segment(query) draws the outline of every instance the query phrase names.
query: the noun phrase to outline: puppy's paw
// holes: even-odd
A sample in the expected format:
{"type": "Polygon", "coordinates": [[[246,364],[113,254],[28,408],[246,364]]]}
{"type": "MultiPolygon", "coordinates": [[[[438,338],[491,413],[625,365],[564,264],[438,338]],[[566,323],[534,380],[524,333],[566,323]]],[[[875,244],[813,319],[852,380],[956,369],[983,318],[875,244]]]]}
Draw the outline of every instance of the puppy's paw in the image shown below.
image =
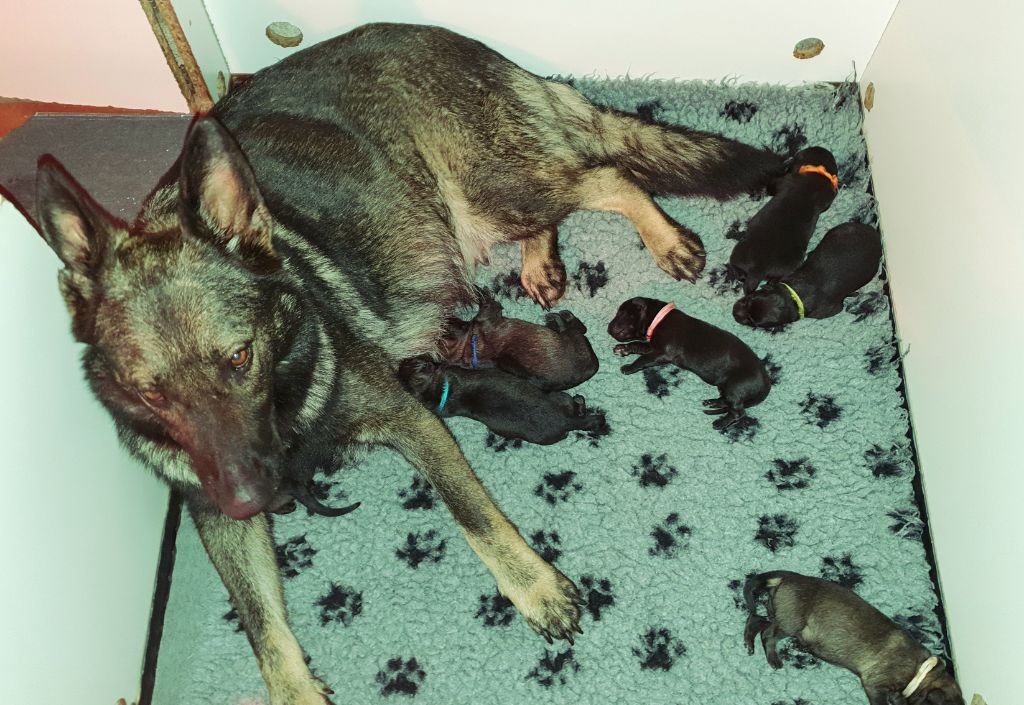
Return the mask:
{"type": "Polygon", "coordinates": [[[783,667],[783,663],[781,659],[777,653],[767,653],[767,660],[771,668],[775,670],[781,670],[783,667]]]}
{"type": "Polygon", "coordinates": [[[573,645],[575,633],[583,634],[579,624],[582,600],[575,584],[560,572],[545,562],[541,561],[543,568],[541,575],[528,586],[523,587],[499,585],[499,592],[514,604],[532,629],[550,643],[555,639],[564,639],[573,645]]]}
{"type": "Polygon", "coordinates": [[[706,255],[702,242],[696,234],[683,228],[679,228],[674,242],[668,239],[663,240],[663,244],[656,249],[652,249],[651,253],[657,265],[676,280],[686,280],[694,283],[705,267],[706,255]]]}
{"type": "Polygon", "coordinates": [[[567,279],[564,263],[557,257],[553,259],[531,259],[523,261],[523,267],[520,279],[523,287],[529,297],[544,308],[549,309],[557,303],[565,294],[567,279]]]}
{"type": "Polygon", "coordinates": [[[630,355],[628,344],[623,343],[616,345],[613,349],[613,353],[617,356],[624,357],[630,355]]]}

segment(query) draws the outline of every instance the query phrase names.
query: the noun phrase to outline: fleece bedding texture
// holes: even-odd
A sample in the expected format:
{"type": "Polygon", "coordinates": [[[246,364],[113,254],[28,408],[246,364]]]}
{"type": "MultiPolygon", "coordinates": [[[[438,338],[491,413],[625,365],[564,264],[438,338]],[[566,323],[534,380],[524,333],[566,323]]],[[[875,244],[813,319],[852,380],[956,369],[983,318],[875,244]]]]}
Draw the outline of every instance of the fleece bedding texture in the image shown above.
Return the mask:
{"type": "MultiPolygon", "coordinates": [[[[334,688],[336,703],[415,703],[419,705],[579,703],[843,705],[866,701],[855,675],[819,661],[784,641],[782,671],[770,669],[759,646],[753,658],[743,648],[742,583],[749,573],[782,568],[835,580],[854,589],[939,654],[945,650],[914,481],[915,469],[895,338],[883,273],[846,302],[844,311],[827,321],[801,321],[776,332],[743,328],[730,316],[739,288],[725,276],[725,264],[745,222],[765,203],[763,195],[720,202],[707,199],[658,198],[665,211],[703,237],[708,265],[696,284],[674,281],[656,267],[630,222],[612,213],[577,212],[558,228],[570,283],[558,309],[568,308],[584,322],[602,368],[576,391],[607,414],[607,435],[575,436],[549,448],[505,441],[470,419],[453,419],[449,425],[472,466],[529,543],[577,584],[586,600],[577,644],[545,644],[504,600],[435,494],[397,454],[383,449],[365,454],[355,465],[317,477],[331,504],[363,503],[355,513],[336,519],[309,515],[304,509],[275,518],[274,532],[291,622],[315,672],[334,688]],[[718,393],[695,376],[669,365],[625,377],[605,329],[621,302],[637,294],[675,302],[683,311],[736,334],[765,359],[775,384],[766,400],[725,434],[714,430],[700,403],[718,393]]],[[[782,87],[722,83],[575,79],[572,83],[593,101],[649,119],[707,130],[788,154],[815,144],[831,149],[840,165],[838,197],[819,221],[812,248],[830,227],[851,221],[878,224],[855,84],[782,87]]],[[[176,557],[156,676],[155,705],[226,705],[267,702],[266,688],[225,592],[186,515],[177,536],[176,557]]],[[[477,276],[504,305],[506,315],[541,322],[543,313],[518,287],[519,248],[505,246],[477,276]]]]}

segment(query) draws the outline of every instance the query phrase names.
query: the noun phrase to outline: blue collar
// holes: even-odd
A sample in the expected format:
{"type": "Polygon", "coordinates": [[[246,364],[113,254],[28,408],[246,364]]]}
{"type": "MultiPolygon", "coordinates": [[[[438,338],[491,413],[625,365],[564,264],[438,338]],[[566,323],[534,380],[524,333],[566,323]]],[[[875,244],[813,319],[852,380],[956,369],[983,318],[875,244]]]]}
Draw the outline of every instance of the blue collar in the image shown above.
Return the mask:
{"type": "Polygon", "coordinates": [[[472,369],[478,369],[478,363],[477,340],[477,335],[474,334],[471,338],[472,354],[472,369]]]}
{"type": "Polygon", "coordinates": [[[450,388],[449,380],[446,376],[444,379],[443,386],[442,395],[439,403],[437,408],[437,412],[440,413],[442,412],[448,400],[450,388]]]}

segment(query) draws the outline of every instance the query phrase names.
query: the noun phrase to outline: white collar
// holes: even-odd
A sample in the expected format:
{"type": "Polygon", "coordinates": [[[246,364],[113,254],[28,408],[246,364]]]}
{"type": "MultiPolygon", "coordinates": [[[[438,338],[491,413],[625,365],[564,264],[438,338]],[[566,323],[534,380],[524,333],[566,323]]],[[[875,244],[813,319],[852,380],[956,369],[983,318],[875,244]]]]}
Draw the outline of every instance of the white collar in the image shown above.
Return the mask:
{"type": "Polygon", "coordinates": [[[913,678],[902,692],[903,697],[908,698],[916,691],[926,677],[935,667],[938,663],[938,657],[932,656],[921,664],[913,678]]]}

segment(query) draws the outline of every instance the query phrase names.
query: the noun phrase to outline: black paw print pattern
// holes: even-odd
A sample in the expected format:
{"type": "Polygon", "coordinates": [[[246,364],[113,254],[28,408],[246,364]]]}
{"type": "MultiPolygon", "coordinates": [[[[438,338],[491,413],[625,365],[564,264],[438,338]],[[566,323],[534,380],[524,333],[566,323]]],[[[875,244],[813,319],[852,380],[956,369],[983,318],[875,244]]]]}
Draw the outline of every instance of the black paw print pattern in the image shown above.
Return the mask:
{"type": "Polygon", "coordinates": [[[825,394],[820,395],[810,391],[800,406],[800,412],[807,423],[816,425],[823,430],[839,418],[842,413],[842,409],[837,403],[833,396],[825,394]]]}
{"type": "Polygon", "coordinates": [[[734,276],[733,271],[726,265],[719,265],[707,271],[706,278],[709,285],[719,296],[740,295],[742,291],[742,284],[740,280],[734,276]]]}
{"type": "Polygon", "coordinates": [[[778,651],[780,657],[786,665],[800,670],[819,667],[822,663],[817,658],[803,649],[795,639],[787,639],[782,641],[778,651]]]}
{"type": "Polygon", "coordinates": [[[572,471],[565,471],[561,473],[545,473],[541,483],[537,485],[534,492],[536,496],[543,498],[546,502],[552,505],[567,501],[576,493],[582,490],[582,484],[576,480],[576,473],[572,471]]]}
{"type": "Polygon", "coordinates": [[[933,615],[928,617],[918,614],[897,614],[892,617],[893,622],[914,639],[920,643],[932,653],[941,656],[949,653],[939,622],[933,615]]]}
{"type": "Polygon", "coordinates": [[[910,507],[890,511],[886,514],[894,521],[889,525],[889,529],[892,533],[912,541],[919,542],[923,540],[924,530],[923,522],[917,510],[910,507]]]}
{"type": "Polygon", "coordinates": [[[658,121],[658,115],[663,111],[663,105],[660,100],[656,99],[637,104],[636,109],[636,115],[645,122],[652,123],[658,121]]]}
{"type": "Polygon", "coordinates": [[[388,660],[384,668],[379,670],[375,678],[376,682],[381,685],[381,696],[387,696],[398,695],[415,696],[424,682],[426,673],[415,657],[407,659],[396,657],[388,660]]]}
{"type": "Polygon", "coordinates": [[[775,701],[770,705],[812,705],[810,702],[802,698],[795,698],[790,701],[775,701]]]}
{"type": "Polygon", "coordinates": [[[776,514],[771,516],[765,515],[761,516],[758,521],[758,528],[753,539],[760,543],[774,553],[781,548],[787,548],[795,545],[795,536],[799,527],[798,522],[794,519],[783,514],[776,514]]]}
{"type": "Polygon", "coordinates": [[[312,566],[312,558],[318,553],[308,542],[305,534],[291,538],[282,544],[276,546],[275,550],[277,562],[283,577],[290,578],[298,576],[301,571],[312,566]]]}
{"type": "Polygon", "coordinates": [[[409,489],[403,489],[398,491],[398,496],[402,501],[402,507],[407,510],[426,509],[431,509],[435,507],[437,499],[433,488],[428,481],[419,476],[413,476],[409,489]]]}
{"type": "Polygon", "coordinates": [[[481,595],[479,599],[480,604],[474,617],[482,619],[484,626],[488,627],[507,626],[514,620],[516,613],[513,603],[496,591],[492,594],[481,595]]]}
{"type": "Polygon", "coordinates": [[[362,613],[363,605],[363,593],[349,586],[337,584],[332,582],[329,590],[315,604],[320,607],[320,621],[323,626],[333,623],[349,626],[354,618],[362,613]]]}
{"type": "Polygon", "coordinates": [[[492,432],[488,431],[485,443],[486,447],[497,452],[504,452],[510,449],[518,449],[523,447],[523,443],[522,439],[511,439],[503,437],[492,432]]]}
{"type": "Polygon", "coordinates": [[[866,464],[876,478],[898,477],[904,474],[909,456],[909,450],[905,444],[897,443],[888,448],[884,448],[876,444],[867,450],[864,454],[866,464]]]}
{"type": "Polygon", "coordinates": [[[771,353],[767,353],[762,360],[764,364],[770,381],[773,386],[777,386],[781,380],[782,368],[781,364],[773,357],[771,353]]]}
{"type": "Polygon", "coordinates": [[[729,227],[725,234],[726,239],[738,242],[744,240],[747,234],[744,224],[738,220],[734,220],[729,227]]]}
{"type": "Polygon", "coordinates": [[[646,453],[641,456],[640,461],[632,466],[630,474],[638,479],[641,487],[656,487],[661,488],[667,485],[672,479],[678,475],[678,470],[667,463],[667,455],[663,453],[655,457],[651,454],[646,453]]]}
{"type": "Polygon", "coordinates": [[[666,517],[659,525],[655,526],[650,535],[656,543],[648,550],[649,555],[667,558],[675,558],[686,543],[692,533],[692,529],[680,521],[679,513],[673,512],[666,517]]]}
{"type": "Polygon", "coordinates": [[[244,632],[244,629],[242,625],[236,609],[232,607],[229,611],[222,615],[222,619],[230,624],[232,624],[235,632],[240,633],[244,632]]]}
{"type": "Polygon", "coordinates": [[[526,292],[521,283],[519,270],[514,269],[508,272],[495,275],[490,285],[486,287],[496,298],[512,299],[517,301],[527,296],[526,292]]]}
{"type": "Polygon", "coordinates": [[[562,553],[561,547],[561,539],[557,531],[547,532],[541,530],[533,533],[530,537],[530,541],[533,548],[543,559],[549,563],[555,563],[562,553]]]}
{"type": "Polygon", "coordinates": [[[815,467],[809,463],[807,457],[789,461],[779,458],[774,459],[770,468],[765,476],[780,491],[796,489],[803,489],[809,486],[811,480],[817,471],[815,467]]]}
{"type": "Polygon", "coordinates": [[[572,648],[568,648],[565,651],[554,653],[546,649],[537,666],[528,673],[526,678],[534,680],[542,686],[549,688],[555,685],[565,685],[568,681],[570,675],[580,670],[580,665],[576,660],[572,648]]]}
{"type": "Polygon", "coordinates": [[[581,293],[585,293],[592,297],[602,288],[608,283],[608,276],[605,265],[603,261],[599,261],[595,264],[590,264],[586,262],[581,262],[578,266],[576,271],[572,274],[571,278],[577,288],[581,293]]]}
{"type": "Polygon", "coordinates": [[[657,670],[670,671],[677,659],[686,653],[686,646],[665,627],[652,627],[644,634],[639,637],[640,647],[633,647],[632,652],[640,661],[640,669],[645,670],[657,670]]]}
{"type": "Polygon", "coordinates": [[[600,621],[603,610],[615,604],[614,592],[611,582],[606,578],[598,578],[587,574],[580,577],[581,595],[585,608],[590,614],[594,621],[600,621]]]}
{"type": "MultiPolygon", "coordinates": [[[[747,609],[743,592],[747,580],[756,575],[756,572],[748,572],[743,579],[733,579],[728,582],[727,586],[732,593],[734,605],[737,609],[746,612],[747,609]]],[[[756,596],[758,604],[766,604],[768,599],[768,595],[766,591],[760,591],[756,596]]]]}
{"type": "Polygon", "coordinates": [[[678,387],[683,382],[683,370],[677,366],[648,367],[642,371],[645,382],[646,389],[648,393],[658,398],[666,398],[672,390],[678,387]]]}
{"type": "Polygon", "coordinates": [[[437,532],[432,529],[425,532],[408,533],[405,544],[396,550],[396,556],[407,563],[409,567],[415,569],[423,562],[430,562],[437,563],[443,559],[446,548],[446,540],[439,538],[437,532]]]}
{"type": "Polygon", "coordinates": [[[781,128],[775,132],[772,138],[772,150],[787,158],[795,156],[797,152],[807,146],[807,140],[804,127],[799,124],[793,124],[781,128]]]}
{"type": "Polygon", "coordinates": [[[884,296],[879,292],[862,292],[847,299],[844,304],[844,310],[854,316],[854,322],[862,322],[879,311],[884,307],[884,296]]]}
{"type": "Polygon", "coordinates": [[[751,416],[746,415],[737,419],[732,423],[727,426],[718,429],[720,433],[734,443],[744,441],[750,441],[756,436],[761,424],[758,419],[751,416]]]}
{"type": "Polygon", "coordinates": [[[836,583],[850,589],[854,589],[863,582],[863,578],[860,567],[854,563],[850,553],[846,553],[840,556],[827,556],[822,559],[820,574],[823,579],[836,583]]]}
{"type": "Polygon", "coordinates": [[[895,345],[891,341],[887,341],[867,349],[864,354],[865,360],[864,366],[867,372],[873,375],[878,375],[893,368],[899,359],[898,351],[895,345]]]}
{"type": "Polygon", "coordinates": [[[721,116],[742,123],[746,123],[750,121],[756,113],[758,109],[756,105],[748,101],[737,101],[733,100],[726,103],[720,113],[721,116]]]}

